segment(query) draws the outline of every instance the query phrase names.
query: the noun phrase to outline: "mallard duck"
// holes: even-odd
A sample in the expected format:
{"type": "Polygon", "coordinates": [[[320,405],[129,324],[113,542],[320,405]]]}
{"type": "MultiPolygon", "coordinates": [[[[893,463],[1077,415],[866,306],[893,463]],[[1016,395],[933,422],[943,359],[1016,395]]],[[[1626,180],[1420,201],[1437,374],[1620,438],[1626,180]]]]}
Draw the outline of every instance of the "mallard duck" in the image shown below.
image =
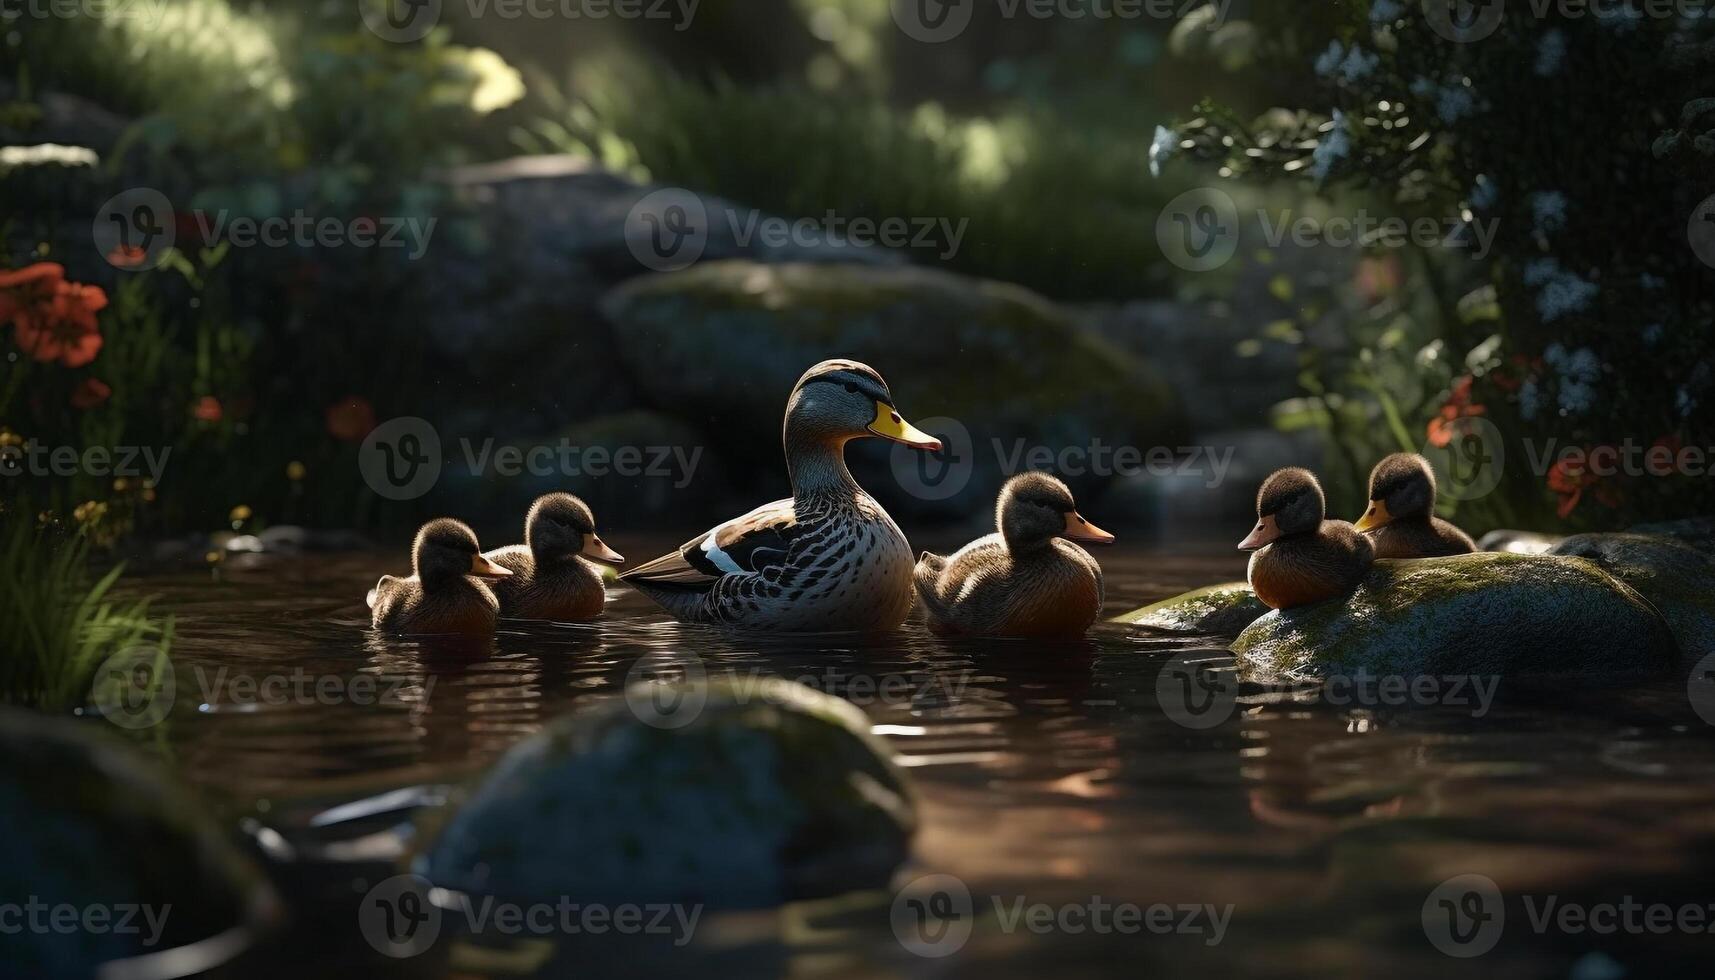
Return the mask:
{"type": "Polygon", "coordinates": [[[1365,532],[1373,544],[1377,558],[1407,559],[1467,554],[1477,550],[1474,540],[1455,525],[1433,515],[1437,490],[1435,477],[1428,460],[1417,454],[1397,453],[1386,457],[1375,466],[1370,476],[1369,491],[1370,505],[1355,526],[1358,531],[1365,532]]]}
{"type": "Polygon", "coordinates": [[[1061,481],[1040,472],[1015,476],[1004,485],[997,502],[997,533],[980,538],[947,557],[925,552],[917,564],[914,581],[928,613],[930,628],[939,634],[1080,637],[1098,617],[1103,603],[1103,580],[1099,564],[1079,546],[1057,539],[1108,544],[1115,538],[1087,521],[1077,511],[1073,495],[1061,481]]]}
{"type": "Polygon", "coordinates": [[[501,614],[508,617],[563,621],[589,620],[600,614],[606,599],[601,571],[590,560],[619,564],[625,560],[597,536],[592,512],[580,498],[566,493],[551,493],[536,499],[525,517],[525,544],[502,547],[485,553],[485,557],[513,574],[497,581],[491,586],[499,601],[501,614]]]}
{"type": "Polygon", "coordinates": [[[1256,550],[1249,563],[1248,579],[1254,592],[1263,603],[1275,609],[1287,609],[1350,594],[1373,565],[1374,551],[1370,541],[1347,522],[1325,519],[1325,496],[1315,476],[1305,469],[1291,468],[1276,471],[1261,485],[1257,501],[1258,525],[1238,546],[1240,550],[1256,550]]]}
{"type": "Polygon", "coordinates": [[[453,519],[437,519],[422,526],[412,545],[413,576],[403,579],[384,574],[368,597],[374,628],[394,632],[433,634],[455,633],[478,634],[494,631],[499,603],[490,588],[476,578],[503,579],[513,573],[482,556],[476,535],[467,525],[453,519]]]}
{"type": "Polygon", "coordinates": [[[635,568],[620,577],[682,620],[779,631],[884,631],[896,628],[909,612],[913,597],[911,552],[904,535],[882,507],[856,484],[844,463],[844,446],[854,439],[877,436],[928,451],[940,451],[940,442],[906,422],[896,410],[887,384],[875,370],[859,362],[840,359],[819,362],[799,379],[788,400],[783,429],[784,449],[793,496],[764,505],[692,539],[676,551],[635,568]]]}

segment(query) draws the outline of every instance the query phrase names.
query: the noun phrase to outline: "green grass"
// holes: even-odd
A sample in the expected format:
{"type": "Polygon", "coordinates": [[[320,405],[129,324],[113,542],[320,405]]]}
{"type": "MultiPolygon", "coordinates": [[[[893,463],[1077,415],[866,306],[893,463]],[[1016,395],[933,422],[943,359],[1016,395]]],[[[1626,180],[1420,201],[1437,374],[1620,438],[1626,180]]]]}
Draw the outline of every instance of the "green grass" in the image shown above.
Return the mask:
{"type": "Polygon", "coordinates": [[[98,577],[90,570],[88,545],[81,534],[61,534],[37,528],[23,514],[8,512],[0,523],[0,701],[59,713],[88,704],[99,665],[116,653],[143,647],[164,656],[171,644],[173,620],[151,617],[147,599],[119,600],[111,595],[122,569],[116,566],[98,577]]]}

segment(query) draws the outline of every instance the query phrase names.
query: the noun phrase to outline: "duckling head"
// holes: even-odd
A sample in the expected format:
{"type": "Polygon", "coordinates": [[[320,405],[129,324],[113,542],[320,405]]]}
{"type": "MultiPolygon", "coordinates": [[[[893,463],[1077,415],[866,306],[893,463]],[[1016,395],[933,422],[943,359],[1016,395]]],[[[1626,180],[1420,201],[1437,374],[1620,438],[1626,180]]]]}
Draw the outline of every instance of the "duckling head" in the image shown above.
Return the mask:
{"type": "Polygon", "coordinates": [[[880,374],[864,363],[846,359],[832,359],[816,364],[799,379],[789,399],[784,424],[784,437],[788,450],[803,444],[841,445],[852,439],[876,436],[932,452],[942,449],[940,441],[910,424],[896,410],[890,390],[880,374]]]}
{"type": "Polygon", "coordinates": [[[1053,538],[1062,537],[1075,541],[1106,544],[1113,543],[1114,536],[1090,523],[1077,512],[1074,497],[1062,481],[1043,473],[1029,472],[1013,477],[1003,486],[997,502],[997,525],[1009,552],[1019,553],[1047,546],[1053,538]]]}
{"type": "Polygon", "coordinates": [[[1428,517],[1433,511],[1436,495],[1436,484],[1432,466],[1419,454],[1397,453],[1386,457],[1375,466],[1370,476],[1369,493],[1370,503],[1365,513],[1354,526],[1360,531],[1370,531],[1399,519],[1428,517]]]}
{"type": "Polygon", "coordinates": [[[1315,475],[1302,468],[1285,468],[1277,471],[1264,481],[1258,493],[1257,504],[1258,523],[1247,538],[1238,545],[1240,550],[1255,550],[1284,537],[1314,533],[1319,529],[1325,517],[1326,506],[1324,493],[1315,475]]]}
{"type": "Polygon", "coordinates": [[[476,534],[466,525],[456,520],[443,518],[429,522],[420,529],[414,541],[412,552],[414,572],[424,584],[442,583],[467,575],[489,578],[505,578],[513,573],[482,556],[476,534]]]}
{"type": "Polygon", "coordinates": [[[622,563],[625,558],[605,544],[596,532],[594,514],[581,499],[571,494],[557,492],[542,496],[533,503],[526,518],[526,544],[538,562],[562,560],[578,555],[605,562],[622,563]]]}

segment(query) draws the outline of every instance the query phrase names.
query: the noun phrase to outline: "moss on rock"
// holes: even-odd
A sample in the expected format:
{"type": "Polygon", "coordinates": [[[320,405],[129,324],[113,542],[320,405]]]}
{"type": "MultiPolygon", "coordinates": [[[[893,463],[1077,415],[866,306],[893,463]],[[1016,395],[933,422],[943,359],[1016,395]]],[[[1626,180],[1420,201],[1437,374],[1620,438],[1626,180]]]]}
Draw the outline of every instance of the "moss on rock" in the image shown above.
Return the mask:
{"type": "Polygon", "coordinates": [[[1695,517],[1678,520],[1639,525],[1630,528],[1629,533],[1666,537],[1699,551],[1708,556],[1715,557],[1715,517],[1695,517]]]}
{"type": "Polygon", "coordinates": [[[1207,634],[1236,634],[1270,610],[1259,600],[1246,582],[1231,582],[1206,587],[1148,605],[1115,618],[1114,622],[1176,632],[1207,634]]]}
{"type": "Polygon", "coordinates": [[[1251,667],[1269,674],[1324,676],[1366,672],[1410,677],[1425,675],[1547,676],[1616,680],[1650,676],[1668,669],[1678,655],[1673,634],[1656,610],[1639,594],[1586,559],[1481,553],[1442,558],[1405,561],[1380,560],[1352,597],[1268,614],[1243,631],[1231,647],[1251,667]]]}
{"type": "Polygon", "coordinates": [[[1632,533],[1576,534],[1559,544],[1551,554],[1587,558],[1649,599],[1674,631],[1683,655],[1696,660],[1715,651],[1715,561],[1696,549],[1671,538],[1632,533]]]}
{"type": "Polygon", "coordinates": [[[915,825],[914,795],[859,708],[800,684],[780,680],[714,681],[688,680],[631,686],[623,698],[571,715],[511,749],[491,771],[458,796],[416,862],[415,869],[438,886],[517,901],[674,902],[725,908],[753,907],[884,884],[908,852],[915,825]],[[689,722],[672,728],[649,723],[665,717],[689,722]],[[653,715],[656,705],[677,705],[670,715],[653,715]]]}

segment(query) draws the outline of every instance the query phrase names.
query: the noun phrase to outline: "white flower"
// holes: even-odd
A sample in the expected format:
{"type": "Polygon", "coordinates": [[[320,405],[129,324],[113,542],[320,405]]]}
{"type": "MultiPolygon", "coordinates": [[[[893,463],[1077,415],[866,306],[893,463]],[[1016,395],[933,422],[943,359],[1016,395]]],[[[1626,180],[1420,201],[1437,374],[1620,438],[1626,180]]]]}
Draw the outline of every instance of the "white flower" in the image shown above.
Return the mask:
{"type": "Polygon", "coordinates": [[[1347,83],[1354,83],[1372,74],[1380,62],[1380,56],[1376,54],[1366,54],[1355,44],[1341,64],[1341,73],[1347,83]]]}
{"type": "Polygon", "coordinates": [[[1566,37],[1564,31],[1555,27],[1543,35],[1537,46],[1537,54],[1534,69],[1537,76],[1548,77],[1558,73],[1563,65],[1567,49],[1566,37]]]}
{"type": "Polygon", "coordinates": [[[1594,404],[1596,393],[1594,386],[1588,383],[1579,381],[1570,381],[1561,383],[1558,394],[1558,404],[1563,415],[1578,415],[1588,411],[1594,404]]]}
{"type": "Polygon", "coordinates": [[[1319,76],[1326,77],[1332,76],[1340,67],[1345,57],[1344,46],[1337,40],[1333,40],[1324,52],[1315,59],[1314,70],[1319,76]]]}
{"type": "Polygon", "coordinates": [[[1152,176],[1160,177],[1162,164],[1172,157],[1177,150],[1179,139],[1177,133],[1166,127],[1158,125],[1155,130],[1154,137],[1149,152],[1149,166],[1152,176]]]}
{"type": "MultiPolygon", "coordinates": [[[[1563,269],[1555,259],[1541,258],[1527,264],[1523,276],[1526,285],[1538,287],[1537,310],[1544,323],[1551,322],[1568,314],[1583,311],[1599,291],[1599,287],[1563,269]]],[[[1549,349],[1552,353],[1559,345],[1555,345],[1549,349]]]]}
{"type": "Polygon", "coordinates": [[[1351,146],[1343,111],[1336,109],[1331,116],[1332,129],[1321,138],[1312,154],[1313,160],[1311,171],[1319,183],[1325,182],[1334,166],[1349,154],[1351,146]]]}
{"type": "Polygon", "coordinates": [[[1530,202],[1537,230],[1540,234],[1547,235],[1564,229],[1567,221],[1566,212],[1568,202],[1565,194],[1558,191],[1543,191],[1532,194],[1530,202]]]}
{"type": "Polygon", "coordinates": [[[1478,175],[1475,185],[1469,195],[1469,202],[1473,209],[1480,210],[1488,210],[1493,208],[1498,201],[1499,197],[1498,187],[1494,181],[1485,175],[1478,175]]]}
{"type": "Polygon", "coordinates": [[[1397,21],[1405,13],[1402,5],[1396,0],[1374,0],[1370,12],[1370,20],[1373,25],[1388,25],[1397,21]]]}
{"type": "Polygon", "coordinates": [[[1437,98],[1437,111],[1444,123],[1451,124],[1475,112],[1478,107],[1474,91],[1466,86],[1454,84],[1443,86],[1437,98]]]}

